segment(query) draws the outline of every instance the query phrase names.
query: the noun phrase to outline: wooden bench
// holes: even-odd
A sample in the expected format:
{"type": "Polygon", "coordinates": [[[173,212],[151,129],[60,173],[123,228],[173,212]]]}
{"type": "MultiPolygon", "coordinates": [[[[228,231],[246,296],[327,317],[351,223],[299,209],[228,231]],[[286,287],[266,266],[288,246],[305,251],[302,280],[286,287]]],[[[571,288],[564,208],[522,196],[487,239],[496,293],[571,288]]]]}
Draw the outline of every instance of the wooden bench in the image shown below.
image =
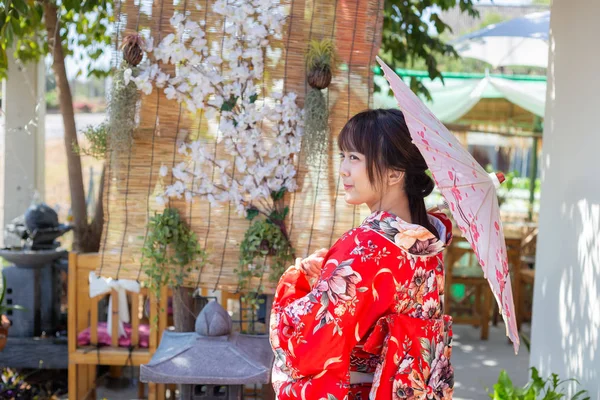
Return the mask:
{"type": "MultiPolygon", "coordinates": [[[[168,293],[166,287],[161,291],[160,302],[144,287],[137,293],[127,292],[130,307],[131,347],[118,347],[118,293],[113,289],[112,310],[108,310],[108,318],[112,318],[111,345],[98,347],[99,302],[112,293],[107,293],[90,299],[89,284],[89,275],[100,266],[101,256],[97,253],[70,253],[69,258],[68,287],[68,374],[69,398],[79,400],[88,398],[95,399],[97,365],[120,366],[137,366],[149,362],[157,347],[162,333],[167,327],[167,303],[168,293]],[[148,348],[140,347],[139,328],[142,318],[145,299],[149,299],[150,308],[148,348]],[[87,328],[90,328],[90,345],[78,346],[78,334],[87,328]]],[[[161,400],[165,398],[165,386],[151,383],[148,386],[148,399],[161,400]]],[[[144,387],[141,383],[138,387],[138,398],[144,398],[144,387]]]]}

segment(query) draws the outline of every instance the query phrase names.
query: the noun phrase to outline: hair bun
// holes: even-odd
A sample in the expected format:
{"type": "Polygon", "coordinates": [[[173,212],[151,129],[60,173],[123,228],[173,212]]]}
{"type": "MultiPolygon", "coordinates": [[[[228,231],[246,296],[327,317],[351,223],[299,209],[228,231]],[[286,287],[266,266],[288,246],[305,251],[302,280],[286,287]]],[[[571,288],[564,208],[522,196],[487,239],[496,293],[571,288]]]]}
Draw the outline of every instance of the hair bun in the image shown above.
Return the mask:
{"type": "Polygon", "coordinates": [[[433,190],[435,186],[434,182],[428,174],[424,171],[416,173],[407,173],[405,179],[405,190],[408,196],[416,198],[423,199],[429,195],[433,190]]]}

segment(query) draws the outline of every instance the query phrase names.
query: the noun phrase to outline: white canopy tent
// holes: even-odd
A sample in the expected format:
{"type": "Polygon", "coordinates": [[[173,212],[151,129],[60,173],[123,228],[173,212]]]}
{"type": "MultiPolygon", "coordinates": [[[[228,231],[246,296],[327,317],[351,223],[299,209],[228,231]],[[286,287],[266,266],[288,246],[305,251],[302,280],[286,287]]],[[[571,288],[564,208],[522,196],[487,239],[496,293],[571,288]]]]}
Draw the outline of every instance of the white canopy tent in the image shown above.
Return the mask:
{"type": "MultiPolygon", "coordinates": [[[[451,123],[457,121],[471,110],[481,99],[494,98],[504,98],[537,116],[543,118],[544,114],[546,93],[546,80],[514,80],[488,75],[478,78],[466,78],[467,74],[452,74],[456,77],[448,76],[444,78],[444,84],[440,79],[432,80],[428,78],[422,78],[421,81],[431,94],[432,101],[427,101],[422,95],[421,97],[436,116],[444,123],[451,123]]],[[[374,103],[375,107],[389,108],[398,106],[396,100],[388,94],[387,81],[381,76],[375,76],[375,82],[383,89],[374,95],[374,103]]],[[[410,72],[404,75],[403,79],[409,84],[410,72]]]]}

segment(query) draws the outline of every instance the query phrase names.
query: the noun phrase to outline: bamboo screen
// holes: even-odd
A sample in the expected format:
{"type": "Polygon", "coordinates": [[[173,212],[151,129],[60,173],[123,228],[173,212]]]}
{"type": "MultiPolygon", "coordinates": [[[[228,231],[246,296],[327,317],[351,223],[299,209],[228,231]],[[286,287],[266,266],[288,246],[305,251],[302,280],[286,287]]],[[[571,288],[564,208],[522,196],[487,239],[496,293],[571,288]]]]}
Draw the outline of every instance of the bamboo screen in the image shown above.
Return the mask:
{"type": "MultiPolygon", "coordinates": [[[[270,43],[273,48],[265,60],[265,78],[261,85],[261,96],[268,96],[273,87],[283,84],[284,92],[293,91],[298,95],[298,105],[302,106],[307,89],[304,55],[310,40],[332,38],[337,50],[338,62],[331,85],[325,93],[330,112],[330,141],[327,154],[322,158],[319,168],[307,167],[302,152],[297,159],[299,191],[285,196],[290,210],[286,223],[297,256],[306,256],[318,248],[331,246],[344,232],[360,223],[365,211],[345,204],[338,172],[339,161],[336,137],[347,120],[356,113],[369,107],[372,97],[372,66],[380,44],[383,15],[383,0],[285,0],[282,5],[289,15],[282,40],[270,43]]],[[[131,151],[111,163],[106,176],[105,205],[105,222],[102,243],[102,275],[116,278],[145,280],[140,267],[141,250],[146,236],[148,217],[161,210],[154,201],[161,165],[171,166],[181,161],[176,151],[177,144],[188,137],[202,136],[213,139],[212,150],[218,152],[222,150],[215,140],[218,126],[214,121],[207,122],[201,115],[191,115],[175,101],[171,101],[155,89],[151,95],[142,98],[139,121],[131,151]]],[[[212,208],[206,201],[195,199],[194,203],[171,202],[187,220],[208,253],[208,262],[202,269],[196,268],[188,277],[187,285],[236,291],[237,279],[234,270],[238,264],[239,245],[250,222],[235,214],[235,208],[227,204],[212,208]]],[[[171,31],[169,21],[175,10],[188,12],[194,20],[206,20],[207,39],[215,46],[220,46],[223,35],[223,21],[212,10],[211,1],[201,1],[199,11],[191,0],[142,2],[123,0],[117,4],[117,44],[127,34],[138,31],[154,38],[155,45],[171,31]]],[[[267,291],[274,289],[267,284],[267,291]]]]}

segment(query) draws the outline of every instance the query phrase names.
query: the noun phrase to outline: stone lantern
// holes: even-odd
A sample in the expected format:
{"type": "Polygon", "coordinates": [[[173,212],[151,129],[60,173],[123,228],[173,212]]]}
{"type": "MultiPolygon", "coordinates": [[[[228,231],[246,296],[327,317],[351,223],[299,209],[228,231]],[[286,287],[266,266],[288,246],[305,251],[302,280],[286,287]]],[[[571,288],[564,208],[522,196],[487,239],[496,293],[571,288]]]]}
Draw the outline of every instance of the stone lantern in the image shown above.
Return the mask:
{"type": "Polygon", "coordinates": [[[232,320],[226,310],[215,301],[211,301],[203,309],[196,321],[196,332],[180,332],[164,331],[160,344],[150,362],[140,367],[140,377],[143,382],[189,385],[181,390],[186,396],[185,400],[242,399],[244,384],[270,384],[271,368],[274,358],[267,335],[246,335],[232,332],[232,320]]]}

